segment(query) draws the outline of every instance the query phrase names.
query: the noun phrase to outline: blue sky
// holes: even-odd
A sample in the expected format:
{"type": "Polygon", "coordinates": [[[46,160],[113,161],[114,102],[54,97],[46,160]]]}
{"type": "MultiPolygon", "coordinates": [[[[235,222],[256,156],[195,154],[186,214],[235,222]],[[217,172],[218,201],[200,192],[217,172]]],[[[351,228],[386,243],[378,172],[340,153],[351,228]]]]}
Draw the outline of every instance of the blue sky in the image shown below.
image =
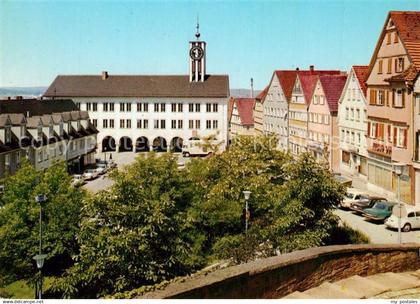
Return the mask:
{"type": "Polygon", "coordinates": [[[262,89],[269,80],[274,69],[306,68],[311,64],[320,69],[335,68],[348,70],[352,64],[368,64],[388,11],[393,10],[420,10],[420,0],[333,0],[237,1],[37,1],[10,1],[0,0],[0,86],[28,86],[49,85],[58,74],[98,74],[105,69],[111,74],[188,74],[188,41],[194,39],[196,17],[199,13],[202,38],[207,42],[207,72],[215,74],[229,74],[231,88],[249,88],[249,79],[253,76],[256,89],[262,89]]]}

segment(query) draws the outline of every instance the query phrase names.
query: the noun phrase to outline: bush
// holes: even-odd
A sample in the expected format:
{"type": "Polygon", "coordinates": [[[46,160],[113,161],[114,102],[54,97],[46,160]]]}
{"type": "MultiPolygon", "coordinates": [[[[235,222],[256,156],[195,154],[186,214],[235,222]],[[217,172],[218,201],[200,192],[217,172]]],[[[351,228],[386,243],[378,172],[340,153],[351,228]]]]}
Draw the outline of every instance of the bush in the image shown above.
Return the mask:
{"type": "Polygon", "coordinates": [[[358,230],[353,229],[345,223],[342,225],[338,225],[333,228],[331,232],[329,237],[326,242],[326,245],[334,245],[355,244],[367,244],[371,242],[368,236],[358,230]]]}

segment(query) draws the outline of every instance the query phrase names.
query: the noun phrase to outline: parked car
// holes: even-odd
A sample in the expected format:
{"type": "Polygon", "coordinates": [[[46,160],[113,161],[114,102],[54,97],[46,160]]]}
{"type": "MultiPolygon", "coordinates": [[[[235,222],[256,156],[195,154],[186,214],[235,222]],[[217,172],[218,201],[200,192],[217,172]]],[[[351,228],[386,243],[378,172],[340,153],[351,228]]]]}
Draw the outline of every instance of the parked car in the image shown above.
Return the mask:
{"type": "Polygon", "coordinates": [[[368,195],[364,192],[353,188],[349,188],[344,196],[344,198],[342,201],[341,200],[340,207],[344,209],[349,209],[352,203],[354,203],[361,200],[366,200],[368,199],[368,195]]]}
{"type": "Polygon", "coordinates": [[[364,210],[368,208],[372,208],[375,204],[376,202],[381,201],[386,201],[386,198],[378,196],[374,196],[370,195],[365,199],[361,199],[350,204],[350,209],[352,210],[358,214],[362,214],[364,210]]]}
{"type": "Polygon", "coordinates": [[[108,169],[107,168],[107,164],[99,163],[101,164],[97,164],[96,170],[99,175],[102,175],[106,173],[108,169]]]}
{"type": "MultiPolygon", "coordinates": [[[[420,228],[420,211],[418,208],[417,210],[413,207],[408,206],[406,207],[405,207],[407,211],[407,216],[401,218],[401,230],[404,232],[408,232],[412,229],[416,229],[420,228]]],[[[389,228],[394,229],[398,229],[398,217],[392,214],[385,222],[385,225],[389,228]]]]}
{"type": "Polygon", "coordinates": [[[393,207],[398,203],[381,200],[381,201],[377,201],[373,207],[364,209],[363,216],[367,218],[368,219],[378,221],[383,221],[387,218],[391,216],[393,207]]]}
{"type": "Polygon", "coordinates": [[[85,180],[92,180],[98,177],[98,173],[96,169],[88,169],[84,172],[83,176],[85,180]]]}
{"type": "Polygon", "coordinates": [[[79,174],[75,174],[77,175],[73,175],[72,185],[76,187],[84,185],[86,183],[84,179],[83,175],[79,174]]]}

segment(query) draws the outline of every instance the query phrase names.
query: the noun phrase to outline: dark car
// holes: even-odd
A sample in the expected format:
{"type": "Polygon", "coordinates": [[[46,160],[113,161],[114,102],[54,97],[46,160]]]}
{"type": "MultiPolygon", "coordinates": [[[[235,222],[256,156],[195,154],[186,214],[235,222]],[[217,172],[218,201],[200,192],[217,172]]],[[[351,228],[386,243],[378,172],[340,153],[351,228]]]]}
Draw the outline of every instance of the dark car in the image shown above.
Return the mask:
{"type": "Polygon", "coordinates": [[[368,197],[354,202],[350,204],[350,209],[356,213],[358,214],[362,214],[366,208],[372,208],[375,204],[376,202],[381,201],[387,201],[386,198],[378,196],[371,196],[369,195],[368,197]]]}
{"type": "Polygon", "coordinates": [[[364,209],[363,216],[367,218],[368,219],[376,221],[383,221],[390,216],[391,216],[393,207],[398,203],[393,202],[383,201],[377,201],[373,207],[364,209]]]}

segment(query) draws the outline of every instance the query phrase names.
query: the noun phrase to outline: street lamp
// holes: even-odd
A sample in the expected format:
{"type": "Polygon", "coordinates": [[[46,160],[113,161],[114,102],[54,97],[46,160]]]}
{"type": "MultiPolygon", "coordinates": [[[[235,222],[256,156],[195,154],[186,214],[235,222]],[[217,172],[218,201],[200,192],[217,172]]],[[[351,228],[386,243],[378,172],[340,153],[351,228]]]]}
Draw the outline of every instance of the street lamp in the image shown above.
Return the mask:
{"type": "Polygon", "coordinates": [[[249,215],[249,208],[248,201],[250,197],[251,193],[251,191],[248,191],[247,190],[243,191],[243,192],[245,200],[245,229],[245,233],[247,233],[248,227],[248,220],[250,216],[249,215]]]}
{"type": "Polygon", "coordinates": [[[40,205],[39,222],[39,254],[32,258],[36,261],[37,267],[39,270],[40,275],[40,279],[38,293],[38,298],[42,300],[42,270],[46,256],[48,256],[46,254],[42,254],[42,207],[45,202],[46,202],[47,198],[48,197],[44,194],[40,194],[35,197],[35,201],[40,205]]]}
{"type": "Polygon", "coordinates": [[[400,177],[402,174],[402,170],[405,165],[406,164],[399,163],[395,163],[397,164],[393,164],[393,168],[394,172],[397,176],[397,190],[398,210],[398,243],[400,244],[402,243],[401,228],[401,222],[402,210],[400,195],[400,177]]]}

